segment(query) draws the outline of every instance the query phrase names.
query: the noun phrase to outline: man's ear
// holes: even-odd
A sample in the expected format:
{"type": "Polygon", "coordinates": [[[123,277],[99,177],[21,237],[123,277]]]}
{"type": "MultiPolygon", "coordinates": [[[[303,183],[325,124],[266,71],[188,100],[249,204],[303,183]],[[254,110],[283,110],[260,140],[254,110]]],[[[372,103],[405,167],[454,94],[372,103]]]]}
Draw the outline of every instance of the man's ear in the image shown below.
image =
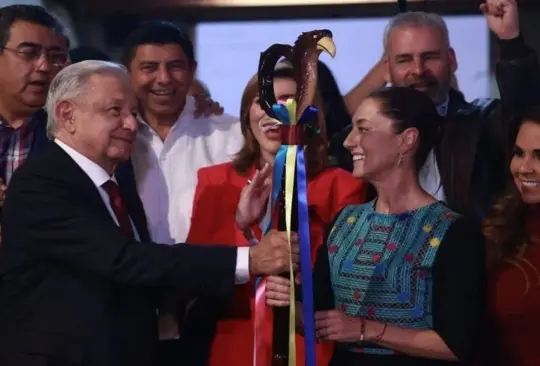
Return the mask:
{"type": "Polygon", "coordinates": [[[62,127],[67,131],[71,133],[75,132],[74,113],[74,106],[72,102],[68,101],[62,101],[57,104],[55,110],[56,118],[58,125],[62,127]]]}

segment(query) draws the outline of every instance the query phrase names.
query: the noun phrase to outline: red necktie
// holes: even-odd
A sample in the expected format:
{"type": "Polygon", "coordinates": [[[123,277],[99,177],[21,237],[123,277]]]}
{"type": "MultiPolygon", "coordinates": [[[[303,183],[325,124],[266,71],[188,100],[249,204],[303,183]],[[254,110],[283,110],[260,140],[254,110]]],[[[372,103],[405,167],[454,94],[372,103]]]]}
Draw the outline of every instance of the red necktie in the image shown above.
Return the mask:
{"type": "Polygon", "coordinates": [[[134,238],[131,222],[128,215],[127,210],[121,197],[120,190],[117,184],[113,180],[109,180],[102,185],[102,186],[108,194],[110,198],[111,207],[117,219],[120,228],[125,235],[130,238],[134,238]]]}

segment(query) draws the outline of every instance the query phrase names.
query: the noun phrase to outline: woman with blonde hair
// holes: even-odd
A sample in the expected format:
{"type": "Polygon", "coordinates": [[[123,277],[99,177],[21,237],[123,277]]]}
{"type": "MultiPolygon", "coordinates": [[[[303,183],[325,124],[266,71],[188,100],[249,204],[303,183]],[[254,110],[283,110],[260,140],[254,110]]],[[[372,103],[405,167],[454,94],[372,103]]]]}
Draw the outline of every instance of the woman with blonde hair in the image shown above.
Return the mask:
{"type": "Polygon", "coordinates": [[[540,107],[535,107],[524,115],[516,138],[510,165],[510,171],[514,184],[510,184],[507,192],[494,206],[491,214],[485,221],[483,229],[487,244],[489,276],[488,289],[488,304],[491,316],[490,339],[496,342],[489,347],[489,360],[484,360],[486,365],[517,366],[540,365],[540,355],[537,336],[540,326],[540,107]]]}
{"type": "MultiPolygon", "coordinates": [[[[222,243],[233,246],[247,246],[250,233],[259,239],[267,220],[254,220],[239,227],[235,217],[242,190],[260,169],[268,172],[281,145],[281,135],[275,123],[259,106],[257,76],[253,76],[246,86],[241,102],[240,121],[246,143],[231,163],[199,169],[191,226],[187,242],[194,244],[207,244],[222,243]]],[[[328,165],[324,115],[321,109],[320,97],[316,96],[315,104],[319,109],[318,117],[311,129],[306,132],[306,160],[308,180],[308,205],[310,224],[310,235],[313,253],[322,245],[324,230],[336,214],[344,207],[350,204],[363,202],[365,186],[363,182],[355,179],[348,172],[328,165]]],[[[196,330],[185,335],[193,340],[201,330],[210,328],[214,319],[215,330],[209,352],[210,366],[252,366],[254,345],[254,305],[255,285],[253,280],[242,286],[237,286],[233,297],[224,301],[213,299],[204,306],[205,300],[199,299],[193,309],[199,320],[189,319],[189,328],[196,330]]],[[[274,87],[276,98],[280,103],[295,97],[297,88],[292,68],[286,64],[279,64],[274,73],[274,87]]],[[[318,361],[322,365],[326,363],[333,347],[326,345],[318,345],[318,361]]],[[[298,335],[297,344],[297,364],[303,364],[303,339],[298,335]]]]}

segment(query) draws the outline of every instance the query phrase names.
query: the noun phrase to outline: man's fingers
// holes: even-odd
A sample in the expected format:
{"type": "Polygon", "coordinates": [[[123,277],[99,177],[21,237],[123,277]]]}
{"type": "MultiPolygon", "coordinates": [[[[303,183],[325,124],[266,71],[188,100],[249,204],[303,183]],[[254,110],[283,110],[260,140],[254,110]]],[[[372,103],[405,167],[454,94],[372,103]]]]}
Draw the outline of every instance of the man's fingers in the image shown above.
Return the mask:
{"type": "Polygon", "coordinates": [[[484,14],[488,14],[489,12],[489,11],[488,7],[486,3],[482,3],[479,8],[480,8],[480,11],[484,14]]]}
{"type": "Polygon", "coordinates": [[[282,301],[270,299],[266,299],[268,300],[266,301],[268,306],[277,307],[282,307],[290,305],[290,301],[282,301]]]}
{"type": "Polygon", "coordinates": [[[290,283],[289,279],[279,276],[269,276],[267,280],[267,288],[273,290],[275,290],[282,287],[284,287],[287,292],[290,285],[290,283]]]}
{"type": "Polygon", "coordinates": [[[287,288],[286,292],[287,291],[286,293],[278,291],[271,291],[267,290],[266,295],[267,299],[272,300],[285,302],[289,302],[290,298],[288,291],[289,291],[287,288]]]}

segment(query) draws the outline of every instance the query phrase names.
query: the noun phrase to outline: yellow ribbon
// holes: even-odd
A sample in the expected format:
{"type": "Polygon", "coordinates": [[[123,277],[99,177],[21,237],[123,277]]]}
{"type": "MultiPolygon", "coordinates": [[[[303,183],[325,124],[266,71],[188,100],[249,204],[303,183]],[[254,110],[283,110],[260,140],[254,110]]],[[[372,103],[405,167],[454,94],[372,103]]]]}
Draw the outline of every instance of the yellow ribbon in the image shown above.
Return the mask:
{"type": "MultiPolygon", "coordinates": [[[[286,224],[286,229],[288,240],[290,250],[291,248],[291,230],[292,212],[295,174],[297,150],[297,146],[289,146],[287,149],[285,168],[285,202],[286,224]]],[[[288,366],[296,366],[296,347],[295,343],[296,327],[295,306],[294,275],[292,265],[292,258],[289,256],[290,290],[290,301],[289,324],[289,349],[288,366]]],[[[288,111],[290,124],[295,126],[296,122],[296,102],[293,98],[286,101],[286,106],[288,111]]]]}

